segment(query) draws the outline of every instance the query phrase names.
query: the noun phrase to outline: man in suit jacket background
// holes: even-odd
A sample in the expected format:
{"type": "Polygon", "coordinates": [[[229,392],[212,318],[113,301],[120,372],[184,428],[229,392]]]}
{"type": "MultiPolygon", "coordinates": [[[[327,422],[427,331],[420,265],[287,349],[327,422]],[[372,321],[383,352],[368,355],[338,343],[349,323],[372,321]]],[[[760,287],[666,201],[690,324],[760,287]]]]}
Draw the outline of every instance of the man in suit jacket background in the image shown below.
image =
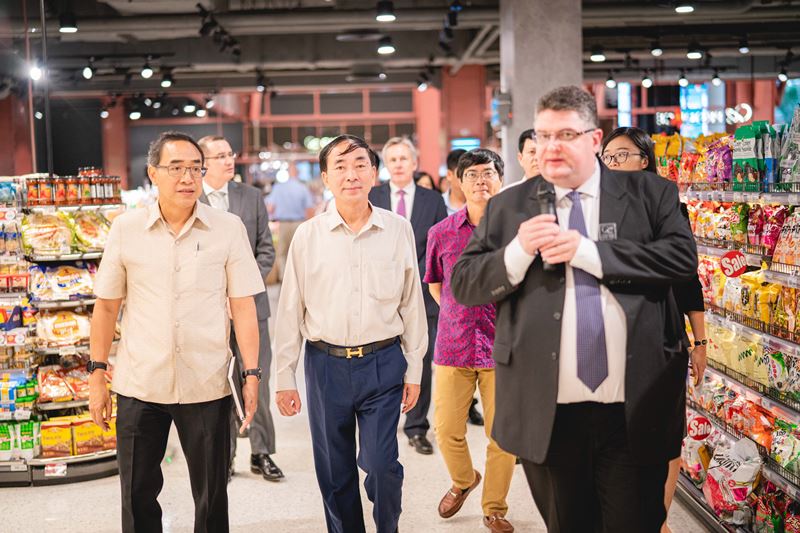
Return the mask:
{"type": "MultiPolygon", "coordinates": [[[[386,142],[382,152],[382,159],[391,176],[390,181],[372,189],[369,194],[369,201],[376,206],[389,210],[410,220],[413,229],[419,266],[420,276],[424,279],[428,230],[448,216],[442,196],[437,192],[414,186],[413,174],[417,167],[417,152],[412,142],[406,138],[395,137],[386,142]]],[[[422,285],[428,324],[428,346],[424,359],[420,396],[417,406],[407,414],[404,431],[409,440],[409,444],[419,453],[426,455],[434,453],[427,435],[430,425],[427,417],[431,401],[431,366],[436,337],[439,307],[429,293],[427,283],[422,285]]]]}
{"type": "Polygon", "coordinates": [[[678,208],[678,191],[675,185],[648,172],[614,172],[600,165],[596,156],[601,140],[594,97],[577,87],[560,87],[539,100],[534,128],[541,175],[491,199],[484,217],[452,274],[454,297],[467,306],[497,302],[496,336],[493,355],[497,363],[494,437],[503,449],[521,457],[532,494],[550,532],[658,532],[665,518],[663,491],[669,460],[679,454],[685,404],[684,391],[688,351],[669,285],[696,274],[697,260],[694,240],[678,208]],[[548,201],[554,205],[556,215],[548,214],[548,201]]]}
{"type": "MultiPolygon", "coordinates": [[[[245,225],[250,245],[263,278],[269,274],[275,260],[275,252],[269,227],[269,217],[260,191],[253,187],[233,181],[236,156],[226,138],[217,136],[205,136],[198,141],[203,150],[207,169],[203,182],[203,191],[200,201],[240,217],[245,225]]],[[[251,444],[251,472],[262,475],[267,481],[278,481],[285,476],[270,456],[276,453],[274,424],[269,406],[269,376],[265,375],[260,384],[258,409],[247,434],[251,444]]],[[[267,292],[255,296],[259,328],[259,365],[268,375],[272,357],[268,328],[270,312],[267,292]]],[[[236,439],[239,428],[235,410],[231,410],[231,453],[228,478],[233,475],[233,460],[236,450],[236,439]]],[[[241,355],[232,330],[231,337],[231,349],[241,363],[241,355]]]]}

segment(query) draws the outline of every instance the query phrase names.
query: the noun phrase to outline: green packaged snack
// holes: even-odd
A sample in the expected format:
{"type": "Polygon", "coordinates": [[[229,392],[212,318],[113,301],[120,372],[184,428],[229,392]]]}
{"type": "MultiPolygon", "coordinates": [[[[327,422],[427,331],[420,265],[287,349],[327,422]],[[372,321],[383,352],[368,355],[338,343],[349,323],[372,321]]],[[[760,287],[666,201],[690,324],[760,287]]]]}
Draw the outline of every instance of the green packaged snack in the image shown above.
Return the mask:
{"type": "Polygon", "coordinates": [[[11,424],[4,423],[0,423],[0,461],[9,461],[12,457],[14,434],[11,424]]]}
{"type": "Polygon", "coordinates": [[[735,133],[734,140],[732,179],[734,191],[747,191],[756,192],[760,190],[761,178],[759,169],[758,152],[758,139],[757,130],[751,125],[738,127],[735,133]]]}
{"type": "Polygon", "coordinates": [[[784,185],[779,189],[787,191],[792,190],[792,185],[788,185],[796,182],[800,182],[800,106],[797,106],[794,111],[792,123],[782,136],[780,156],[778,181],[784,185]]]}
{"type": "Polygon", "coordinates": [[[739,203],[733,205],[730,214],[730,230],[731,240],[736,243],[744,245],[747,244],[748,238],[748,227],[750,207],[747,203],[739,203]]]}

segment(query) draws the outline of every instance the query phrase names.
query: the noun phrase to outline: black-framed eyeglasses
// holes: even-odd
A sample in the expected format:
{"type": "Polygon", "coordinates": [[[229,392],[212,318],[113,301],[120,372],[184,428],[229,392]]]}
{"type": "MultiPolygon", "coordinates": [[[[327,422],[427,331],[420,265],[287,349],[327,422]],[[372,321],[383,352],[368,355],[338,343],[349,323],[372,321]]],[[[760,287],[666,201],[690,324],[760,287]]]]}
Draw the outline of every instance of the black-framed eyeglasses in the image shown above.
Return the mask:
{"type": "Polygon", "coordinates": [[[465,172],[462,177],[462,181],[472,184],[477,182],[480,177],[485,181],[491,181],[499,176],[498,171],[489,169],[491,170],[484,170],[483,172],[469,171],[465,172]]]}
{"type": "Polygon", "coordinates": [[[593,128],[583,131],[577,131],[570,129],[565,129],[554,132],[533,132],[533,141],[539,146],[543,146],[548,144],[554,140],[567,143],[575,140],[582,135],[595,131],[597,128],[593,128]]]}
{"type": "Polygon", "coordinates": [[[238,156],[239,154],[233,151],[225,153],[219,154],[215,156],[209,156],[205,157],[205,161],[212,160],[223,160],[228,158],[233,159],[235,160],[238,156]]]}
{"type": "Polygon", "coordinates": [[[155,168],[166,169],[169,176],[173,178],[181,178],[186,174],[187,170],[193,179],[201,179],[206,174],[207,168],[200,166],[165,165],[156,165],[155,168]]]}
{"type": "Polygon", "coordinates": [[[637,153],[625,152],[618,152],[614,154],[607,154],[602,156],[601,159],[608,167],[612,162],[618,164],[618,165],[623,164],[631,157],[645,157],[645,154],[641,152],[637,153]]]}

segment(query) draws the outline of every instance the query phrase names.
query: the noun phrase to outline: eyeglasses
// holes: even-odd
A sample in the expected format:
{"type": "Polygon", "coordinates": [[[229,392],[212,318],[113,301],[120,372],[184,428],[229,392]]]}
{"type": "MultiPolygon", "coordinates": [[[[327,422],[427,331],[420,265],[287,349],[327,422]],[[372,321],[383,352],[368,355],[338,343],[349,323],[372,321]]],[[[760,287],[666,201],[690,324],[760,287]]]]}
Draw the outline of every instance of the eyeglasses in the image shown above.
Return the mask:
{"type": "Polygon", "coordinates": [[[476,183],[480,177],[485,181],[491,181],[499,176],[496,170],[486,170],[480,173],[473,171],[469,171],[463,174],[462,180],[468,183],[476,183]]]}
{"type": "Polygon", "coordinates": [[[227,153],[219,154],[215,156],[209,156],[205,157],[205,160],[223,160],[228,158],[236,160],[235,159],[240,155],[235,152],[229,152],[227,153]]]}
{"type": "Polygon", "coordinates": [[[167,174],[173,178],[183,178],[188,170],[190,175],[194,179],[199,179],[205,176],[207,170],[205,167],[197,166],[189,166],[189,167],[178,165],[156,165],[155,168],[163,168],[167,169],[167,174]]]}
{"type": "Polygon", "coordinates": [[[571,142],[575,140],[579,137],[587,133],[593,132],[597,129],[594,128],[579,132],[571,129],[564,129],[554,133],[548,132],[534,132],[533,139],[537,145],[542,146],[546,145],[554,140],[565,143],[571,142]]]}
{"type": "Polygon", "coordinates": [[[623,164],[627,161],[629,157],[645,157],[644,153],[617,152],[616,154],[612,154],[604,155],[601,158],[604,164],[609,165],[613,162],[617,164],[623,164]]]}

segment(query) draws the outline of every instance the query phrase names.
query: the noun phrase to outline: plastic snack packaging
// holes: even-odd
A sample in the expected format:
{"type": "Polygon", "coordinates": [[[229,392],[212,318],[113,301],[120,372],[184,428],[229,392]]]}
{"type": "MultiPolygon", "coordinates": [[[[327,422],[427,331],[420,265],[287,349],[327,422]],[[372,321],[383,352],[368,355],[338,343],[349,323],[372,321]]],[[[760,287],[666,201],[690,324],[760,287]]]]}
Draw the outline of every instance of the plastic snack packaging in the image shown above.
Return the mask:
{"type": "Polygon", "coordinates": [[[797,296],[795,287],[781,286],[780,291],[775,306],[773,318],[773,324],[780,328],[794,333],[796,326],[797,296]]]}
{"type": "Polygon", "coordinates": [[[42,422],[41,433],[42,457],[61,457],[73,455],[73,444],[71,426],[70,420],[50,420],[42,422]]]}
{"type": "Polygon", "coordinates": [[[759,191],[761,180],[757,150],[757,132],[752,125],[747,125],[736,128],[733,153],[733,191],[759,191]]]}
{"type": "Polygon", "coordinates": [[[75,344],[89,337],[90,322],[88,316],[70,311],[62,311],[54,312],[44,311],[39,314],[37,325],[37,337],[50,346],[65,346],[75,344]]]}
{"type": "Polygon", "coordinates": [[[713,432],[713,428],[710,422],[704,416],[697,414],[689,414],[687,418],[687,435],[683,441],[681,455],[683,469],[686,473],[698,487],[702,484],[705,479],[707,469],[709,465],[711,457],[711,453],[706,443],[708,436],[713,432]]]}
{"type": "Polygon", "coordinates": [[[106,219],[97,212],[89,211],[78,211],[71,219],[72,227],[75,235],[77,247],[83,252],[103,251],[110,229],[110,225],[106,219]]]}
{"type": "Polygon", "coordinates": [[[796,501],[791,501],[787,507],[784,518],[784,533],[800,533],[800,504],[796,501]]]}
{"type": "Polygon", "coordinates": [[[72,231],[68,222],[63,214],[37,214],[25,215],[22,221],[22,242],[25,253],[35,255],[62,255],[71,253],[72,231]]]}
{"type": "Polygon", "coordinates": [[[58,366],[45,366],[39,368],[38,372],[39,394],[38,402],[42,403],[59,402],[67,402],[73,400],[73,391],[59,371],[58,366]]]}
{"type": "Polygon", "coordinates": [[[761,244],[765,249],[766,255],[773,255],[779,237],[784,224],[789,214],[789,208],[785,206],[764,206],[765,216],[765,222],[761,239],[761,244]]]}
{"type": "Polygon", "coordinates": [[[756,204],[757,205],[752,206],[749,213],[747,232],[748,242],[750,245],[759,246],[761,245],[761,236],[763,231],[764,221],[764,213],[762,207],[756,204]]]}
{"type": "Polygon", "coordinates": [[[798,430],[797,426],[779,418],[776,418],[773,432],[772,445],[770,449],[770,456],[781,466],[793,472],[798,472],[798,461],[800,461],[800,440],[798,437],[798,430]]]}
{"type": "Polygon", "coordinates": [[[706,480],[703,486],[703,492],[707,502],[718,516],[725,522],[732,524],[744,525],[750,523],[751,511],[747,504],[749,498],[758,482],[762,463],[756,445],[749,439],[744,438],[736,442],[730,447],[720,446],[715,450],[709,465],[706,480]]]}
{"type": "Polygon", "coordinates": [[[730,221],[730,232],[732,241],[738,244],[747,244],[748,240],[748,231],[750,206],[746,203],[737,203],[732,206],[729,217],[730,221]]]}

